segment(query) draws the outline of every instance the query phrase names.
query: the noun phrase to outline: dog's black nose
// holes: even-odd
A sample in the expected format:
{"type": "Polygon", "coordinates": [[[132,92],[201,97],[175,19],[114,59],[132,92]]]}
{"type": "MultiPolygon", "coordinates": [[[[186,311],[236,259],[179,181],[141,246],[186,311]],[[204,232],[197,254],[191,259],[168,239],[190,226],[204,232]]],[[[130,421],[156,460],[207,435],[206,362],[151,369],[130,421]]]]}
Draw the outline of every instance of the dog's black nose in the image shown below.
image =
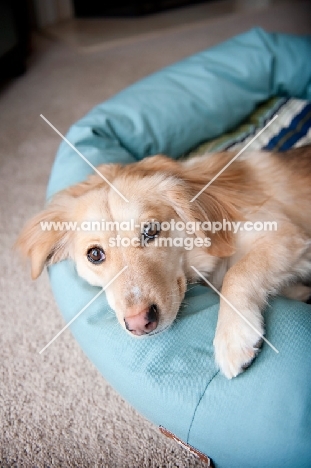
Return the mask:
{"type": "Polygon", "coordinates": [[[159,317],[157,305],[156,304],[152,304],[150,307],[148,312],[147,315],[148,322],[152,323],[157,322],[158,322],[159,317]]]}

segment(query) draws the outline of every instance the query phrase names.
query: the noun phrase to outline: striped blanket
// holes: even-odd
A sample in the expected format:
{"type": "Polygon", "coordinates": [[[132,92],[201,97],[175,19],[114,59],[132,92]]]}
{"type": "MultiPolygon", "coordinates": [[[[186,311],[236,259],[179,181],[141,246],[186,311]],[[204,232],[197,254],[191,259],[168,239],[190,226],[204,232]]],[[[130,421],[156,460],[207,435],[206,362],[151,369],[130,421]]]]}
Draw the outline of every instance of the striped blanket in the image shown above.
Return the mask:
{"type": "Polygon", "coordinates": [[[240,150],[258,134],[263,127],[276,115],[279,115],[272,123],[249,147],[250,150],[256,150],[261,149],[277,151],[284,151],[291,148],[311,144],[311,102],[292,98],[286,98],[274,97],[262,104],[243,122],[236,128],[217,138],[204,143],[190,153],[193,154],[202,154],[208,152],[213,152],[227,150],[240,150]]]}

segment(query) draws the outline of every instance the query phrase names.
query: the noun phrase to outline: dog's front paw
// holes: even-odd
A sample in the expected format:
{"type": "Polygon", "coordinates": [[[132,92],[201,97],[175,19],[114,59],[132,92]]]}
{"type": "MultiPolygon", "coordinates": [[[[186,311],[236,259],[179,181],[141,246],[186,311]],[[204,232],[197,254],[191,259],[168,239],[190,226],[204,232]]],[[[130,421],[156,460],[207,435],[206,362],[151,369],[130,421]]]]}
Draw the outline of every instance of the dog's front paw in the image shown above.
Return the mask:
{"type": "Polygon", "coordinates": [[[257,318],[253,317],[252,324],[256,331],[247,323],[237,315],[234,319],[224,323],[218,323],[214,340],[215,360],[221,371],[228,379],[235,377],[251,365],[252,361],[256,358],[262,344],[263,327],[261,322],[261,318],[257,318]]]}

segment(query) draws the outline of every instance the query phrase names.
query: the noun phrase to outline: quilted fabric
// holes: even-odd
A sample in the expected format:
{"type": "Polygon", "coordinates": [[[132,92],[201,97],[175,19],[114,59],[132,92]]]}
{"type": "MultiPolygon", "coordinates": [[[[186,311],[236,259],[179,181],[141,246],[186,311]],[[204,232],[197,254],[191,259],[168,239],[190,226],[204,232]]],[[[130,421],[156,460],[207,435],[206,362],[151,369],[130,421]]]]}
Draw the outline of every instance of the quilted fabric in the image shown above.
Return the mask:
{"type": "MultiPolygon", "coordinates": [[[[266,309],[267,337],[279,351],[279,355],[265,344],[259,356],[249,370],[229,382],[215,369],[212,343],[215,330],[219,300],[217,294],[207,288],[196,286],[188,291],[186,298],[187,307],[181,309],[179,319],[172,327],[161,334],[136,340],[125,334],[109,309],[103,293],[70,326],[72,332],[90,359],[113,387],[139,411],[156,424],[164,426],[183,440],[210,456],[218,468],[301,467],[311,467],[311,361],[310,357],[311,325],[310,306],[278,297],[266,309]]],[[[94,108],[68,131],[67,138],[94,165],[109,162],[128,163],[159,152],[178,158],[208,139],[214,138],[232,129],[250,114],[259,104],[275,95],[311,100],[311,38],[267,33],[260,29],[255,29],[208,50],[204,51],[148,77],[94,108]]],[[[64,261],[49,268],[52,290],[67,323],[100,291],[79,278],[71,261],[64,261]]],[[[93,170],[65,143],[61,143],[53,169],[47,192],[48,198],[61,189],[84,179],[93,170]]]]}

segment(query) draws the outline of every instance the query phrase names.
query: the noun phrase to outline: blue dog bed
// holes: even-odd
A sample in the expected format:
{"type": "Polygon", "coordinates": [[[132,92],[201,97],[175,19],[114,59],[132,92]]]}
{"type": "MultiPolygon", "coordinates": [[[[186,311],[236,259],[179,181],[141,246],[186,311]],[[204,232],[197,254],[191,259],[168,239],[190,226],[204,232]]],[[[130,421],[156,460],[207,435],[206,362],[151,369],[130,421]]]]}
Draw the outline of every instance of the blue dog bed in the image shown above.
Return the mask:
{"type": "MultiPolygon", "coordinates": [[[[163,426],[182,440],[213,459],[215,466],[221,468],[293,468],[311,468],[311,306],[279,297],[271,302],[265,313],[266,337],[279,351],[278,355],[265,343],[258,358],[245,373],[230,381],[220,374],[214,364],[213,344],[219,301],[218,295],[206,287],[196,286],[189,289],[186,300],[189,306],[180,311],[180,320],[162,334],[139,340],[134,339],[123,331],[108,307],[104,293],[71,324],[71,331],[89,358],[113,387],[140,412],[156,425],[163,426]]],[[[97,107],[70,128],[66,138],[94,165],[110,162],[128,163],[161,152],[177,159],[205,141],[216,137],[233,128],[249,115],[259,104],[273,96],[287,96],[311,100],[311,38],[267,33],[260,29],[254,29],[215,47],[197,54],[142,80],[97,107]]],[[[64,261],[49,268],[51,283],[56,300],[67,323],[100,291],[79,278],[71,261],[64,261]]],[[[93,171],[64,141],[59,149],[48,187],[48,198],[60,190],[83,180],[93,171]]]]}

